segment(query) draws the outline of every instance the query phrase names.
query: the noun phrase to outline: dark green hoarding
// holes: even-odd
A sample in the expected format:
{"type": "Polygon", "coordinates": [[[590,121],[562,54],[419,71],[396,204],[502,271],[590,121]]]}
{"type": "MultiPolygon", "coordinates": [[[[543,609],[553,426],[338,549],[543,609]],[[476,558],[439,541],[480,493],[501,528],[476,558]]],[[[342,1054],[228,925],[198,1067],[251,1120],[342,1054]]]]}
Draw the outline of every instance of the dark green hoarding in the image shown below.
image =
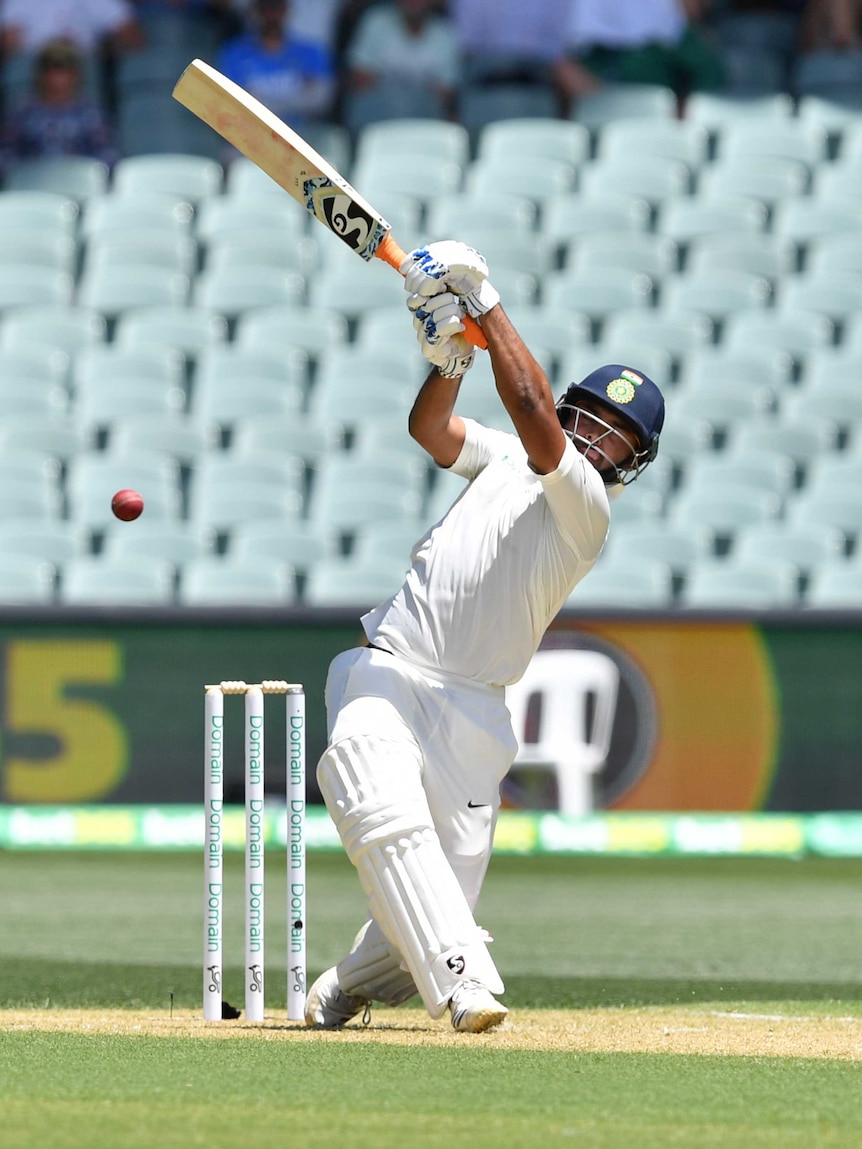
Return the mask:
{"type": "MultiPolygon", "coordinates": [[[[616,811],[755,810],[790,812],[862,809],[862,617],[797,615],[750,619],[682,616],[562,617],[546,638],[543,649],[601,649],[621,667],[621,686],[607,764],[597,781],[598,807],[616,811]]],[[[201,799],[203,684],[228,679],[284,678],[307,685],[309,779],[325,738],[323,691],[328,663],[337,652],[361,639],[356,613],[311,616],[306,614],[125,613],[55,612],[0,616],[0,803],[21,805],[195,803],[201,799]]],[[[227,800],[240,801],[242,790],[241,701],[227,699],[227,800]]],[[[284,792],[284,710],[273,698],[267,737],[268,788],[274,796],[284,792]]],[[[508,803],[519,804],[514,789],[508,803]]]]}

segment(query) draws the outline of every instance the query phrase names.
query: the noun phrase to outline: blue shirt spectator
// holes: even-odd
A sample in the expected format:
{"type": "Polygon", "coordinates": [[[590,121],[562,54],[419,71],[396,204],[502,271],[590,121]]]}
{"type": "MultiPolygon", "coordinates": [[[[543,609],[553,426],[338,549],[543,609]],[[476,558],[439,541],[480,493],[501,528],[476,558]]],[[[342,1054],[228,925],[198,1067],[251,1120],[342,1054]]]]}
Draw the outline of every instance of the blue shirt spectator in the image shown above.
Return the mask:
{"type": "Polygon", "coordinates": [[[252,29],[228,42],[223,48],[217,65],[221,71],[256,97],[276,114],[295,126],[325,119],[332,99],[334,78],[330,55],[321,44],[294,38],[286,31],[289,6],[285,0],[254,0],[251,10],[252,29]]]}

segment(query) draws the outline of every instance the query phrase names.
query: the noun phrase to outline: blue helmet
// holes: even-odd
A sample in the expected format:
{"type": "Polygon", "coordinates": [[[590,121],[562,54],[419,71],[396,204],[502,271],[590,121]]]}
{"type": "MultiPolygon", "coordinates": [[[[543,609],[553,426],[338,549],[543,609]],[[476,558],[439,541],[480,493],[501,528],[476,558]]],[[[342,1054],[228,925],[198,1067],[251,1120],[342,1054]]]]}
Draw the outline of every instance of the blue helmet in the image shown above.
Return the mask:
{"type": "MultiPolygon", "coordinates": [[[[632,482],[657,455],[660,433],[663,425],[665,405],[661,392],[655,383],[642,372],[620,364],[612,364],[599,367],[579,383],[572,383],[557,403],[558,412],[579,408],[579,399],[588,396],[618,413],[637,435],[638,442],[634,449],[633,458],[623,466],[618,466],[608,459],[609,473],[604,474],[605,481],[612,484],[632,482]]],[[[577,420],[570,433],[577,446],[583,445],[583,440],[578,437],[577,420]]],[[[620,433],[609,427],[608,433],[620,433]]]]}

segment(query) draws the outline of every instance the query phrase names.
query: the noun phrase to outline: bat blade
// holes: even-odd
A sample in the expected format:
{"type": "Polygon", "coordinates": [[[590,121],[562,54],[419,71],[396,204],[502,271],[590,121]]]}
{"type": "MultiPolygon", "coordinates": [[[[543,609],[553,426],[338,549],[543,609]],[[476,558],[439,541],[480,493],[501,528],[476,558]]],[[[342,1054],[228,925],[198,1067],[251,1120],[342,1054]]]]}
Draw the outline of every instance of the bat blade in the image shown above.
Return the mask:
{"type": "MultiPolygon", "coordinates": [[[[267,174],[311,214],[364,260],[381,259],[398,270],[407,255],[392,238],[390,225],[333,166],[292,129],[257,99],[205,62],[195,58],[185,70],[172,91],[174,97],[267,174]]],[[[477,346],[486,348],[487,342],[476,322],[466,316],[465,335],[477,346]]]]}

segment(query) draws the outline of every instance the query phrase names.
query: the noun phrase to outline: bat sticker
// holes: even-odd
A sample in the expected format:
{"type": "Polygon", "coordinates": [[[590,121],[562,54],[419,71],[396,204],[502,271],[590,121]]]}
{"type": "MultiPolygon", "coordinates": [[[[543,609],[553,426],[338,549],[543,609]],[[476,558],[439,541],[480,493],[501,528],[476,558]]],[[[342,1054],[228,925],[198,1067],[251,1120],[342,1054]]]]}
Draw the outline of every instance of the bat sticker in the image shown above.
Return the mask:
{"type": "Polygon", "coordinates": [[[326,176],[317,176],[304,181],[303,188],[306,209],[323,223],[366,261],[372,258],[389,229],[389,224],[376,220],[355,203],[353,199],[326,176]]]}

